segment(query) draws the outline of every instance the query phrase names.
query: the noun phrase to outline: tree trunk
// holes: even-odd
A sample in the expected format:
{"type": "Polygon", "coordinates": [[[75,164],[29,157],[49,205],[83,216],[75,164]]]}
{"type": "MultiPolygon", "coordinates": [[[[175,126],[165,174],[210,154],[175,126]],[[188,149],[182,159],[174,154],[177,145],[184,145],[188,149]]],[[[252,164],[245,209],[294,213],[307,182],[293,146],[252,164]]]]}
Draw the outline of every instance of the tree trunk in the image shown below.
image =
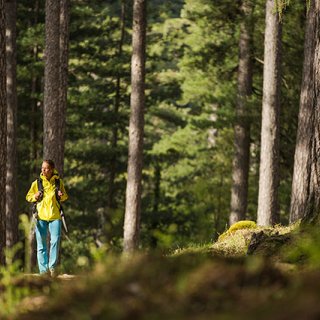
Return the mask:
{"type": "Polygon", "coordinates": [[[145,70],[146,30],[146,0],[134,0],[133,7],[133,25],[132,48],[131,73],[131,84],[132,88],[130,101],[131,109],[129,131],[128,175],[126,193],[126,202],[124,228],[124,252],[132,252],[138,247],[140,226],[141,195],[142,179],[143,142],[144,124],[145,88],[145,70]]]}
{"type": "Polygon", "coordinates": [[[240,220],[244,220],[245,218],[247,207],[248,181],[250,142],[250,133],[248,100],[252,92],[252,9],[252,4],[251,0],[243,0],[241,8],[243,20],[240,26],[239,53],[238,84],[238,93],[236,109],[236,123],[234,129],[234,141],[235,153],[233,161],[232,186],[231,197],[231,210],[229,220],[230,225],[231,225],[240,220]]]}
{"type": "MultiPolygon", "coordinates": [[[[40,137],[40,131],[39,118],[41,118],[38,114],[41,102],[37,100],[36,95],[38,93],[41,91],[41,80],[37,75],[33,74],[31,80],[30,91],[30,95],[31,99],[29,128],[31,145],[30,148],[30,161],[31,165],[30,170],[31,179],[35,179],[39,174],[39,158],[41,157],[39,145],[41,144],[40,137]]],[[[29,261],[26,261],[26,270],[32,270],[36,268],[37,262],[36,241],[35,237],[35,233],[31,234],[30,244],[31,248],[30,249],[31,256],[29,261]],[[28,265],[28,263],[32,265],[28,265]]],[[[35,1],[33,9],[33,15],[30,19],[30,25],[37,25],[39,18],[39,1],[35,1]]],[[[33,58],[33,63],[39,62],[39,49],[37,45],[33,46],[31,54],[33,58]]],[[[31,219],[31,211],[29,214],[31,219]]]]}
{"type": "MultiPolygon", "coordinates": [[[[30,161],[31,165],[30,170],[31,177],[33,178],[39,174],[39,158],[43,155],[40,155],[39,144],[41,144],[40,137],[40,133],[39,132],[40,128],[38,116],[38,103],[41,103],[35,97],[40,87],[40,79],[35,75],[33,75],[31,81],[31,88],[30,90],[31,102],[29,118],[30,120],[29,124],[30,132],[30,139],[31,143],[30,150],[30,161]]],[[[36,61],[38,57],[38,48],[35,46],[33,54],[34,61],[36,61]]]]}
{"type": "Polygon", "coordinates": [[[7,109],[6,86],[6,42],[5,35],[6,25],[5,21],[4,0],[0,0],[0,146],[1,150],[0,155],[0,264],[3,265],[5,264],[5,258],[4,251],[6,244],[6,169],[7,155],[6,157],[7,149],[7,109]]]}
{"type": "Polygon", "coordinates": [[[59,174],[63,177],[64,163],[64,156],[65,136],[66,118],[67,100],[68,78],[68,69],[69,47],[69,22],[70,0],[61,0],[60,3],[60,84],[59,96],[60,118],[60,134],[60,150],[58,156],[57,164],[56,164],[59,169],[59,174]]]}
{"type": "Polygon", "coordinates": [[[17,188],[17,147],[16,143],[17,131],[17,99],[16,76],[16,0],[7,0],[5,4],[6,22],[6,54],[7,86],[7,103],[8,107],[7,112],[7,164],[6,187],[6,243],[7,247],[13,247],[18,241],[18,219],[17,188]]]}
{"type": "Polygon", "coordinates": [[[60,26],[60,1],[54,0],[46,0],[45,37],[45,71],[44,100],[44,136],[43,141],[44,159],[51,159],[55,161],[58,171],[62,170],[60,158],[60,145],[62,142],[60,136],[62,119],[60,113],[59,102],[60,76],[59,78],[60,68],[60,48],[59,44],[60,38],[59,34],[60,26]]]}
{"type": "Polygon", "coordinates": [[[320,24],[320,4],[318,0],[311,0],[307,17],[304,50],[304,60],[302,84],[301,88],[299,118],[294,161],[294,166],[291,199],[290,217],[289,220],[292,223],[300,219],[311,222],[317,218],[319,213],[319,192],[320,188],[319,177],[319,147],[319,121],[320,95],[319,91],[320,79],[320,59],[319,55],[320,45],[320,36],[319,32],[320,24]]]}
{"type": "Polygon", "coordinates": [[[267,0],[266,5],[266,24],[265,31],[264,54],[263,92],[262,114],[261,135],[260,167],[259,180],[258,212],[257,225],[266,226],[272,225],[278,221],[278,197],[279,175],[279,115],[280,103],[279,99],[280,95],[280,70],[281,38],[281,25],[279,21],[279,16],[275,12],[276,4],[275,0],[267,0]]]}

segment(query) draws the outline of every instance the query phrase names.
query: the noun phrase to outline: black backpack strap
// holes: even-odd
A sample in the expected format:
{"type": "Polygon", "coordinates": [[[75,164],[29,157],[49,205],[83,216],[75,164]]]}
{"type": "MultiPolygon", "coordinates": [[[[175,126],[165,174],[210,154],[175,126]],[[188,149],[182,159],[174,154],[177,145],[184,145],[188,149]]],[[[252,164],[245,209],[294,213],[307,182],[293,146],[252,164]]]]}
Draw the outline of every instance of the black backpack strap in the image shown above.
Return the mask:
{"type": "Polygon", "coordinates": [[[32,207],[32,214],[35,220],[36,218],[37,220],[38,213],[37,208],[37,204],[42,201],[43,197],[44,190],[42,180],[43,179],[39,178],[37,180],[37,187],[39,192],[40,190],[41,194],[37,201],[33,202],[32,207]]]}
{"type": "Polygon", "coordinates": [[[44,190],[42,180],[43,179],[39,178],[37,179],[37,183],[38,191],[40,191],[43,195],[44,190]]]}
{"type": "Polygon", "coordinates": [[[57,178],[55,180],[55,186],[56,190],[58,190],[59,192],[60,188],[60,180],[61,179],[57,178]]]}
{"type": "Polygon", "coordinates": [[[63,208],[60,201],[60,197],[58,196],[58,192],[61,191],[60,188],[60,179],[58,178],[56,179],[55,180],[55,192],[57,203],[59,204],[60,210],[60,214],[63,214],[63,208]]]}
{"type": "Polygon", "coordinates": [[[60,201],[60,197],[58,196],[58,192],[61,191],[60,188],[60,179],[58,178],[56,179],[55,180],[55,191],[57,203],[59,204],[60,208],[60,214],[62,222],[63,225],[66,232],[67,234],[68,232],[68,230],[65,219],[64,211],[60,201]]]}
{"type": "Polygon", "coordinates": [[[58,195],[58,191],[60,191],[60,179],[58,178],[56,179],[55,180],[55,192],[57,201],[60,203],[60,199],[58,195]]]}

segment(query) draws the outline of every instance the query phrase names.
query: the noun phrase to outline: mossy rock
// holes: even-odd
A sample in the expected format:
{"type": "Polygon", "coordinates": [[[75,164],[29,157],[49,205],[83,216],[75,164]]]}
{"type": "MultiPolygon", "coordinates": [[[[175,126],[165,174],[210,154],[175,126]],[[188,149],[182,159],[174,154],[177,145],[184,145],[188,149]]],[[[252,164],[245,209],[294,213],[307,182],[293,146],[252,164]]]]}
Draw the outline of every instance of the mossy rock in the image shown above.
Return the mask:
{"type": "Polygon", "coordinates": [[[226,239],[229,236],[239,230],[248,229],[253,229],[257,228],[257,224],[253,221],[247,220],[241,220],[243,221],[239,221],[231,226],[230,227],[230,228],[219,236],[218,241],[222,241],[226,239]]]}
{"type": "Polygon", "coordinates": [[[273,256],[279,254],[284,245],[288,244],[292,238],[290,234],[270,234],[265,231],[261,231],[253,234],[248,247],[247,254],[259,254],[265,256],[273,256]]]}

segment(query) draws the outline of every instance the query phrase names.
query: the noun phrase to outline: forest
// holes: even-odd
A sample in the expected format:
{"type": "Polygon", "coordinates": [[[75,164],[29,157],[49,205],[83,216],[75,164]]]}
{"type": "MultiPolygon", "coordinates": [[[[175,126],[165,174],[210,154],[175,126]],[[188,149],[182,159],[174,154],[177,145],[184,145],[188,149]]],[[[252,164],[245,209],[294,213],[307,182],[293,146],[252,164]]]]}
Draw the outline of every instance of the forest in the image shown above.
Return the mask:
{"type": "Polygon", "coordinates": [[[164,319],[258,319],[320,319],[320,309],[316,302],[319,297],[320,238],[318,234],[320,201],[320,0],[268,0],[180,0],[172,1],[150,0],[32,0],[0,0],[0,318],[9,319],[164,319]],[[36,235],[32,218],[32,205],[25,199],[31,184],[43,174],[44,159],[52,159],[69,198],[63,205],[68,232],[62,228],[57,279],[38,275],[36,235]],[[302,292],[309,297],[307,308],[302,292]]]}

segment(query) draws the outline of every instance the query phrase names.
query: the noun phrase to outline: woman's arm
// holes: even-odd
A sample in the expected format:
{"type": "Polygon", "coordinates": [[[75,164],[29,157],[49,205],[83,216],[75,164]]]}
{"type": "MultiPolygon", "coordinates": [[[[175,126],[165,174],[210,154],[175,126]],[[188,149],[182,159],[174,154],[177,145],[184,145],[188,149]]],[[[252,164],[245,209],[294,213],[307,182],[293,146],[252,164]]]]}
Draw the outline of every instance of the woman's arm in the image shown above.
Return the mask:
{"type": "Polygon", "coordinates": [[[26,196],[26,200],[29,202],[36,202],[38,200],[39,196],[38,188],[37,185],[37,181],[34,181],[31,186],[26,196]]]}
{"type": "Polygon", "coordinates": [[[60,196],[60,201],[62,202],[67,200],[68,198],[68,196],[65,189],[63,181],[60,178],[60,188],[61,194],[57,194],[60,196]]]}

